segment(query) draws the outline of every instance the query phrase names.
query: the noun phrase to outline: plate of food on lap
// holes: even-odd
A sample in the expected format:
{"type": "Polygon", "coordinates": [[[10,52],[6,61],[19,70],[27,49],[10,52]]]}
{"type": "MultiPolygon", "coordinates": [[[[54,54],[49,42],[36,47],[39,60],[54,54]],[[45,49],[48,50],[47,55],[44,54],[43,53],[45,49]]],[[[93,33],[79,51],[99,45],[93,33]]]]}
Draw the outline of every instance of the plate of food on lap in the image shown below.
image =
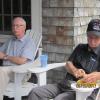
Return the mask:
{"type": "Polygon", "coordinates": [[[84,92],[88,92],[93,90],[99,87],[99,84],[96,82],[85,82],[84,80],[80,79],[75,83],[72,83],[71,85],[72,89],[76,90],[77,91],[84,92]]]}

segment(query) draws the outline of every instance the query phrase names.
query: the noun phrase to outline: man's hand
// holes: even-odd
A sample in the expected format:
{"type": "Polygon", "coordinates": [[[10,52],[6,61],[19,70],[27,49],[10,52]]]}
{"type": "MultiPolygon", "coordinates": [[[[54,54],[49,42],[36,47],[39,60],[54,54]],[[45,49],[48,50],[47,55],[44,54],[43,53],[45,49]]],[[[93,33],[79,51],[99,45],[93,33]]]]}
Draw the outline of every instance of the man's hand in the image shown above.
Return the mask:
{"type": "Polygon", "coordinates": [[[73,64],[71,61],[67,61],[66,63],[66,67],[67,71],[75,77],[78,78],[83,78],[86,74],[84,70],[83,69],[79,69],[75,66],[73,64]]]}
{"type": "Polygon", "coordinates": [[[92,72],[92,73],[85,75],[85,77],[83,79],[84,81],[89,83],[90,82],[97,82],[97,80],[100,80],[100,72],[92,72]]]}
{"type": "Polygon", "coordinates": [[[82,69],[78,69],[74,72],[74,76],[77,78],[81,78],[85,77],[86,74],[84,70],[82,69]]]}

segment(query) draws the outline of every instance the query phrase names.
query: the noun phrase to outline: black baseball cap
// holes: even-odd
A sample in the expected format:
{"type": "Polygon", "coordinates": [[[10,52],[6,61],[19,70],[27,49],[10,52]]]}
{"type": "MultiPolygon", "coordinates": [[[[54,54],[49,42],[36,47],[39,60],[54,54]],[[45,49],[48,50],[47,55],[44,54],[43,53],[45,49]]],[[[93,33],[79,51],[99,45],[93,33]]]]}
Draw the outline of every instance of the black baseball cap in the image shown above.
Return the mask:
{"type": "Polygon", "coordinates": [[[100,37],[100,19],[92,19],[89,23],[87,29],[87,34],[92,34],[97,36],[100,37]]]}

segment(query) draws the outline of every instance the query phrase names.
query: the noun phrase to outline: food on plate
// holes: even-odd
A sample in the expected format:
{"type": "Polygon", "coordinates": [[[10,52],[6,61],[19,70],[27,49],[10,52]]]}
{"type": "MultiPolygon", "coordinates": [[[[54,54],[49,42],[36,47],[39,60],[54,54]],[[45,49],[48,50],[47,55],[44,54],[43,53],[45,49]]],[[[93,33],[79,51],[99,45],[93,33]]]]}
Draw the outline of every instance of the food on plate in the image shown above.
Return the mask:
{"type": "Polygon", "coordinates": [[[96,82],[94,82],[88,83],[82,80],[78,80],[76,83],[76,87],[79,88],[92,88],[96,87],[96,82]]]}

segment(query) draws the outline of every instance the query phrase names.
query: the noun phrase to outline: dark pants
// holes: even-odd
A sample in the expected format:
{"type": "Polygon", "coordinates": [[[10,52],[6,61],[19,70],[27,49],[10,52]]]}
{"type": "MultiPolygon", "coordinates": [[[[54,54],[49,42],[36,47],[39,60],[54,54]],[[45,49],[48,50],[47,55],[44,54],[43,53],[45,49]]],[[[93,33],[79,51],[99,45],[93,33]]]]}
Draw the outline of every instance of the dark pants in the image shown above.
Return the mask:
{"type": "Polygon", "coordinates": [[[29,96],[28,100],[48,100],[53,98],[55,100],[75,100],[75,92],[73,91],[67,90],[69,91],[63,92],[62,93],[57,84],[48,84],[48,85],[35,88],[33,88],[33,89],[29,95],[29,96]]]}

